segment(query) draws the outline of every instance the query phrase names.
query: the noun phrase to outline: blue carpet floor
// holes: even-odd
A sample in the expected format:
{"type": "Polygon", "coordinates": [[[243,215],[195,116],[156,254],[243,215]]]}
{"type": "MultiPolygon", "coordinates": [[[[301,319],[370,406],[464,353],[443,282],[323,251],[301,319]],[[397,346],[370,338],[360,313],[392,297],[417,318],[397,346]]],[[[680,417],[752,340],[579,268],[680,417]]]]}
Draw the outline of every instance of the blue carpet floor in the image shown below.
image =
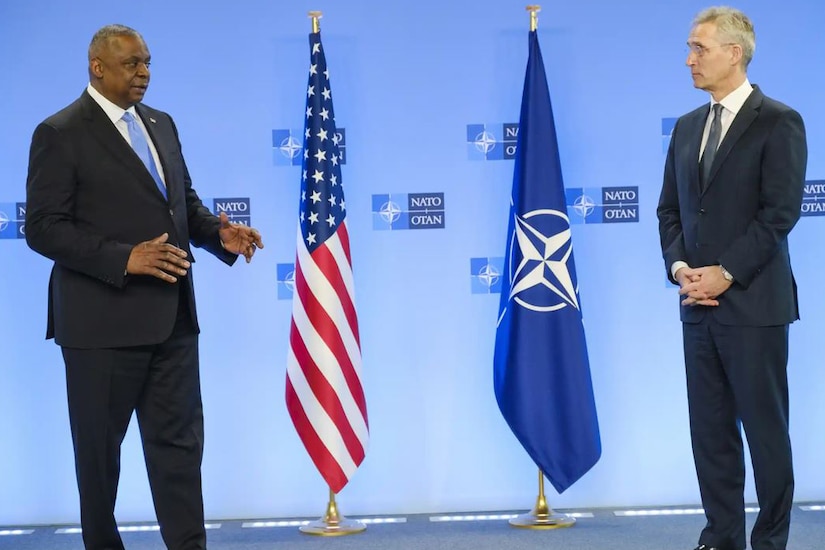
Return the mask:
{"type": "MultiPolygon", "coordinates": [[[[364,533],[339,537],[321,537],[305,535],[295,527],[244,528],[244,521],[214,521],[221,526],[208,530],[208,546],[213,550],[450,550],[692,550],[705,520],[702,515],[677,515],[642,517],[619,517],[611,510],[592,510],[593,517],[580,518],[573,528],[535,531],[513,528],[504,520],[433,522],[430,515],[407,515],[404,522],[388,524],[370,524],[364,533]]],[[[0,535],[0,550],[83,550],[80,534],[56,534],[56,527],[37,526],[28,528],[32,533],[20,535],[0,535]]],[[[825,511],[804,511],[797,505],[794,509],[788,550],[825,550],[825,511]]],[[[123,537],[127,550],[162,550],[164,546],[157,531],[144,532],[124,532],[123,537]]],[[[748,513],[749,527],[756,514],[748,513]]]]}

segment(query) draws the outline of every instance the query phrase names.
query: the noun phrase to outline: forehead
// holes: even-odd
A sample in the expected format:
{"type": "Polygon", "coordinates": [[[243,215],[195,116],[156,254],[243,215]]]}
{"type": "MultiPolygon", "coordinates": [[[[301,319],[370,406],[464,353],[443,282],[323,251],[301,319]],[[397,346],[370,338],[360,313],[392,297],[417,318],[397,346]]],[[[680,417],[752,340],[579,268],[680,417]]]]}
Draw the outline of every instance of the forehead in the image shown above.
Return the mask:
{"type": "Polygon", "coordinates": [[[104,46],[104,50],[113,55],[121,57],[139,56],[144,57],[149,56],[148,48],[142,39],[131,35],[118,35],[107,40],[104,46]]]}
{"type": "Polygon", "coordinates": [[[688,38],[688,43],[703,43],[711,40],[715,40],[716,38],[717,27],[715,23],[708,22],[699,24],[693,27],[688,38]]]}

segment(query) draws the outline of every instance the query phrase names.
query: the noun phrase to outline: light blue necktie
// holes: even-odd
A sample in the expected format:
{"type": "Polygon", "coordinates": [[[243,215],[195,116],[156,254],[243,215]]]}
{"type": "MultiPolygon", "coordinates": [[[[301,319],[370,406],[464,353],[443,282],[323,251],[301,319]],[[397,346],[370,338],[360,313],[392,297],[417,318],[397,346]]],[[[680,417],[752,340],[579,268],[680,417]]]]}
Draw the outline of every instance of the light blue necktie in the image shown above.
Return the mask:
{"type": "Polygon", "coordinates": [[[164,198],[167,198],[166,188],[162,180],[159,175],[155,162],[146,139],[142,130],[137,123],[135,117],[128,111],[123,114],[122,119],[126,122],[132,148],[143,162],[149,172],[155,181],[157,186],[164,198]]]}

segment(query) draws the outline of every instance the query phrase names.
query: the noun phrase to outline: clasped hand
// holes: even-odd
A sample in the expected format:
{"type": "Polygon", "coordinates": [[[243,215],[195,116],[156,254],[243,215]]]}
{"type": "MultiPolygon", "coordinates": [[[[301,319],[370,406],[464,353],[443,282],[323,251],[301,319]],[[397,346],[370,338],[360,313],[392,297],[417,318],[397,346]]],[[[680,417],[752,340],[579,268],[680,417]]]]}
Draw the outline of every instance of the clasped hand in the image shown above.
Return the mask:
{"type": "Polygon", "coordinates": [[[694,306],[698,305],[709,306],[719,306],[718,297],[730,287],[732,283],[724,278],[720,265],[695,268],[684,267],[678,270],[675,277],[680,286],[679,294],[686,297],[680,303],[685,306],[694,306]]]}

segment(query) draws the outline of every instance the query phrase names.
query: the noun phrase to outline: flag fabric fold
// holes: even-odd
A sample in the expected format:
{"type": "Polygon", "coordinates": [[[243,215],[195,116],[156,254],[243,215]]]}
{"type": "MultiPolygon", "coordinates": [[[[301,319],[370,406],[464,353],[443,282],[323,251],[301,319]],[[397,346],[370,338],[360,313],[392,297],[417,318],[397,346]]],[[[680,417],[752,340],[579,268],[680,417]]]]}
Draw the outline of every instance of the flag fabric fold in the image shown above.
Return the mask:
{"type": "Polygon", "coordinates": [[[340,164],[339,135],[336,130],[328,70],[319,32],[309,35],[311,52],[306,105],[302,173],[292,314],[287,366],[286,397],[287,409],[298,434],[316,467],[333,492],[338,493],[347,483],[364,459],[369,437],[367,410],[362,383],[360,342],[354,298],[350,248],[340,164]]]}
{"type": "Polygon", "coordinates": [[[550,96],[536,30],[529,33],[529,54],[522,100],[504,270],[509,282],[502,291],[496,336],[494,362],[494,389],[501,413],[519,442],[558,492],[563,492],[595,465],[601,454],[601,444],[584,331],[566,202],[550,96]]]}

